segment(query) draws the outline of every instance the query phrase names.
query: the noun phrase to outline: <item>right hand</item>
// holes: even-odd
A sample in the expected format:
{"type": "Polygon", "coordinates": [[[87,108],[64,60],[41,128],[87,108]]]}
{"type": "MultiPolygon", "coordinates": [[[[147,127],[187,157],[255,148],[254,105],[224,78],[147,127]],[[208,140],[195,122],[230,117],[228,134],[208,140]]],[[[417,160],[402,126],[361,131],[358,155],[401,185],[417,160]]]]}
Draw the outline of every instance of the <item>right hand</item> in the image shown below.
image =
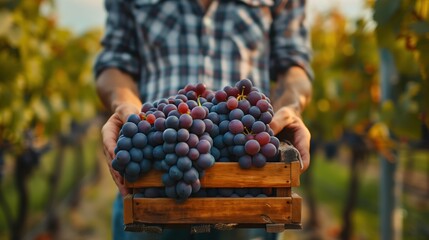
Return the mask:
{"type": "Polygon", "coordinates": [[[112,161],[115,157],[114,149],[115,149],[120,130],[130,114],[136,114],[140,113],[140,107],[133,104],[123,104],[116,107],[115,111],[112,115],[103,126],[101,131],[104,150],[108,167],[112,177],[120,192],[122,196],[125,196],[131,192],[124,185],[124,180],[122,176],[118,172],[112,168],[112,161]]]}

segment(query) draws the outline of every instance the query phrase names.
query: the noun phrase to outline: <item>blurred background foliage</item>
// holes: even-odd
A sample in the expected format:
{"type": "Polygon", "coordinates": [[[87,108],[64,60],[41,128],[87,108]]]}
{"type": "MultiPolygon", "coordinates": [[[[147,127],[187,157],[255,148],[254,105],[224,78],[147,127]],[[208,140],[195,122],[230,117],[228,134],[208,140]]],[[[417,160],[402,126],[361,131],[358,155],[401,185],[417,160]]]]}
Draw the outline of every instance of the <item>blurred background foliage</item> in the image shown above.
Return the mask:
{"type": "MultiPolygon", "coordinates": [[[[312,63],[315,73],[313,101],[304,113],[304,118],[312,134],[312,164],[310,170],[302,175],[303,186],[297,189],[305,201],[303,222],[304,230],[299,232],[284,232],[283,239],[380,239],[379,196],[380,164],[379,155],[399,164],[396,179],[399,191],[397,195],[400,206],[395,208],[394,237],[409,239],[429,239],[429,212],[427,199],[429,195],[429,61],[429,0],[381,0],[367,2],[366,8],[372,10],[373,15],[356,19],[348,18],[336,10],[317,15],[311,30],[314,58],[312,63]],[[391,98],[384,98],[386,90],[381,80],[384,49],[392,53],[394,69],[388,88],[391,98]]],[[[0,235],[0,239],[108,239],[110,235],[110,214],[115,188],[103,164],[98,159],[102,159],[99,132],[105,117],[95,92],[91,67],[100,46],[102,27],[78,34],[58,24],[55,0],[22,1],[0,0],[0,235]]]]}

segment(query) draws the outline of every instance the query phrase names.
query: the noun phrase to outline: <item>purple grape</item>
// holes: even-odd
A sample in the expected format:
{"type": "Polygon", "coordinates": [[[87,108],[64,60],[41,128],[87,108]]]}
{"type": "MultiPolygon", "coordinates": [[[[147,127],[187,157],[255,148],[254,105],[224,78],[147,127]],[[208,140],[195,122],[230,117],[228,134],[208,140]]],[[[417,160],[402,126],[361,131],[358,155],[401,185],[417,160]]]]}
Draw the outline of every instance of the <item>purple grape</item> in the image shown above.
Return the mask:
{"type": "Polygon", "coordinates": [[[116,158],[119,165],[124,166],[128,164],[131,160],[131,157],[128,151],[124,150],[120,150],[116,155],[116,158]]]}
{"type": "Polygon", "coordinates": [[[136,125],[141,121],[140,116],[137,114],[130,114],[127,119],[127,122],[131,122],[135,124],[136,125]]]}
{"type": "Polygon", "coordinates": [[[252,125],[251,132],[252,130],[253,134],[257,134],[261,132],[265,131],[266,127],[266,124],[261,121],[257,121],[252,125]]]}
{"type": "Polygon", "coordinates": [[[176,186],[176,192],[178,197],[183,200],[188,198],[191,195],[192,191],[192,187],[191,185],[186,183],[183,181],[179,181],[176,186]]]}
{"type": "Polygon", "coordinates": [[[152,108],[154,107],[152,103],[146,102],[148,103],[144,103],[142,106],[141,111],[146,113],[148,111],[152,108]]]}
{"type": "Polygon", "coordinates": [[[159,145],[153,148],[153,156],[155,159],[160,160],[164,159],[166,154],[165,153],[163,149],[163,145],[159,145]]]}
{"type": "Polygon", "coordinates": [[[221,135],[216,136],[213,140],[213,144],[215,147],[220,149],[225,147],[223,140],[223,136],[221,135]]]}
{"type": "Polygon", "coordinates": [[[260,92],[256,91],[252,91],[248,94],[247,98],[251,105],[254,106],[256,105],[257,101],[261,100],[262,98],[262,96],[260,92]]]}
{"type": "Polygon", "coordinates": [[[234,134],[242,133],[244,131],[244,127],[241,121],[240,121],[236,119],[233,119],[235,120],[230,121],[229,126],[229,131],[234,134]]]}
{"type": "Polygon", "coordinates": [[[245,146],[245,150],[247,154],[252,155],[252,156],[256,154],[260,151],[260,145],[257,141],[252,139],[252,140],[247,141],[245,145],[243,146],[245,146]]]}
{"type": "Polygon", "coordinates": [[[214,112],[210,112],[207,117],[209,119],[215,124],[218,124],[220,121],[219,116],[218,114],[214,112]]]}
{"type": "MultiPolygon", "coordinates": [[[[127,150],[127,151],[131,149],[133,145],[132,142],[131,138],[126,137],[123,137],[119,138],[117,142],[117,146],[118,150],[127,150]]],[[[131,124],[133,124],[132,122],[131,124]]]]}
{"type": "Polygon", "coordinates": [[[253,85],[251,81],[248,79],[243,79],[239,81],[238,81],[235,86],[238,90],[240,94],[248,95],[252,89],[253,85]]]}
{"type": "Polygon", "coordinates": [[[186,142],[189,138],[190,134],[188,130],[183,128],[182,128],[178,130],[177,135],[177,140],[180,142],[186,142]]]}
{"type": "Polygon", "coordinates": [[[169,104],[165,106],[162,110],[165,115],[166,115],[170,114],[168,113],[174,110],[177,110],[177,107],[173,104],[169,104]]]}
{"type": "Polygon", "coordinates": [[[166,154],[171,153],[175,153],[175,151],[176,143],[171,143],[163,142],[165,143],[161,146],[163,146],[163,150],[166,154]]]}
{"type": "Polygon", "coordinates": [[[236,145],[244,145],[246,142],[246,136],[244,134],[240,133],[238,134],[236,134],[233,139],[233,143],[236,145]]]}
{"type": "Polygon", "coordinates": [[[165,115],[162,111],[158,110],[154,112],[154,114],[155,118],[165,118],[165,115]]]}
{"type": "Polygon", "coordinates": [[[199,152],[196,148],[190,148],[190,149],[187,156],[193,161],[196,161],[199,157],[200,153],[199,152]]]}
{"type": "Polygon", "coordinates": [[[212,131],[214,125],[212,121],[209,119],[205,119],[203,120],[205,124],[205,131],[209,133],[212,131]]]}
{"type": "Polygon", "coordinates": [[[170,116],[166,119],[165,124],[166,128],[172,128],[176,130],[180,129],[179,128],[179,118],[175,116],[170,116]]]}
{"type": "Polygon", "coordinates": [[[255,122],[255,118],[252,115],[248,114],[246,115],[244,115],[241,120],[245,128],[248,128],[246,129],[251,130],[252,127],[255,122]]]}
{"type": "Polygon", "coordinates": [[[143,159],[140,163],[140,169],[141,173],[146,173],[150,171],[152,166],[151,162],[149,160],[145,159],[143,159]]]}
{"type": "Polygon", "coordinates": [[[170,166],[172,166],[176,164],[177,162],[178,157],[177,156],[175,153],[168,153],[170,154],[166,154],[165,159],[166,163],[170,166]]]}
{"type": "Polygon", "coordinates": [[[188,144],[183,142],[179,142],[176,146],[175,151],[178,156],[186,156],[188,154],[189,150],[189,146],[188,144]]]}
{"type": "Polygon", "coordinates": [[[185,172],[184,173],[183,179],[186,183],[191,184],[199,179],[199,175],[198,171],[194,168],[191,168],[185,172]]]}
{"type": "Polygon", "coordinates": [[[262,154],[267,158],[271,158],[277,155],[278,151],[278,150],[275,146],[275,145],[271,143],[267,143],[266,145],[262,146],[261,151],[262,154]]]}
{"type": "Polygon", "coordinates": [[[197,145],[197,149],[201,155],[202,154],[209,153],[210,151],[211,145],[209,141],[205,140],[200,140],[200,141],[197,145]]]}
{"type": "Polygon", "coordinates": [[[169,173],[164,173],[161,178],[162,180],[162,182],[166,187],[173,186],[175,185],[176,181],[170,177],[169,173]]]}
{"type": "Polygon", "coordinates": [[[162,133],[162,137],[165,142],[170,143],[175,143],[177,142],[178,134],[176,130],[172,128],[168,128],[162,133]]]}
{"type": "Polygon", "coordinates": [[[125,174],[128,175],[134,176],[138,176],[140,172],[140,165],[137,163],[133,162],[129,162],[126,167],[125,170],[125,174]]]}
{"type": "Polygon", "coordinates": [[[197,180],[191,183],[192,190],[192,193],[198,193],[196,192],[200,191],[201,187],[201,183],[199,179],[195,179],[197,180]]]}
{"type": "Polygon", "coordinates": [[[222,114],[229,114],[229,110],[227,106],[226,102],[220,102],[219,104],[218,102],[217,109],[217,113],[222,114]]]}
{"type": "Polygon", "coordinates": [[[173,116],[179,118],[181,114],[178,110],[172,110],[172,112],[171,110],[167,116],[168,117],[173,116]]]}
{"type": "Polygon", "coordinates": [[[199,139],[197,135],[193,133],[190,133],[190,135],[188,141],[186,142],[190,148],[192,148],[196,147],[199,141],[199,139]]]}
{"type": "Polygon", "coordinates": [[[263,99],[259,100],[256,104],[256,105],[261,111],[262,112],[267,112],[268,110],[270,105],[267,100],[263,99]]]}
{"type": "Polygon", "coordinates": [[[201,106],[198,106],[194,107],[191,111],[191,117],[194,119],[204,119],[206,116],[206,110],[201,106]]]}
{"type": "Polygon", "coordinates": [[[197,102],[198,101],[193,100],[189,100],[185,103],[187,104],[189,109],[191,110],[196,107],[199,106],[197,102]]]}
{"type": "Polygon", "coordinates": [[[194,120],[190,129],[191,132],[197,135],[200,135],[204,133],[205,131],[205,124],[203,120],[199,119],[194,119],[194,120]]]}
{"type": "Polygon", "coordinates": [[[151,160],[153,159],[153,146],[149,145],[146,145],[143,149],[143,154],[144,158],[151,160]]]}
{"type": "Polygon", "coordinates": [[[264,112],[260,115],[259,120],[261,121],[265,123],[265,124],[269,124],[272,120],[273,117],[271,113],[268,112],[264,112]]]}
{"type": "Polygon", "coordinates": [[[154,126],[157,131],[164,131],[166,129],[165,124],[165,118],[157,118],[154,123],[154,126]]]}
{"type": "Polygon", "coordinates": [[[211,155],[214,157],[215,161],[219,160],[220,156],[220,150],[219,152],[218,148],[214,147],[212,147],[210,151],[211,155]]]}
{"type": "Polygon", "coordinates": [[[244,112],[240,109],[237,108],[233,110],[229,113],[229,119],[232,120],[236,119],[241,120],[244,115],[244,112]]]}
{"type": "Polygon", "coordinates": [[[152,127],[149,122],[148,122],[144,120],[145,121],[140,121],[138,124],[138,131],[141,133],[143,133],[147,135],[151,130],[152,127]]]}
{"type": "Polygon", "coordinates": [[[225,134],[229,129],[229,125],[230,121],[229,120],[226,120],[222,121],[219,125],[219,130],[220,134],[225,134]]]}
{"type": "Polygon", "coordinates": [[[116,158],[114,158],[111,163],[112,164],[112,168],[117,171],[121,173],[123,173],[125,169],[125,166],[127,165],[123,165],[119,164],[118,159],[116,158]]]}
{"type": "Polygon", "coordinates": [[[184,157],[179,157],[177,161],[177,164],[176,164],[179,169],[183,172],[185,172],[192,168],[192,161],[186,156],[182,156],[184,157]]]}
{"type": "Polygon", "coordinates": [[[182,114],[181,116],[180,114],[179,123],[179,127],[182,128],[188,129],[192,126],[193,120],[191,116],[187,114],[182,114]]]}
{"type": "Polygon", "coordinates": [[[250,102],[248,100],[244,99],[242,100],[240,100],[239,103],[238,108],[242,110],[245,113],[243,114],[247,114],[248,113],[251,106],[250,102]]]}
{"type": "Polygon", "coordinates": [[[274,136],[271,136],[270,139],[270,143],[272,143],[276,148],[277,149],[279,148],[280,144],[280,142],[278,138],[274,136]]]}
{"type": "Polygon", "coordinates": [[[140,149],[136,148],[132,148],[129,152],[129,153],[131,160],[131,161],[139,163],[140,162],[143,160],[143,153],[140,149]]]}
{"type": "Polygon", "coordinates": [[[176,181],[180,180],[183,176],[183,172],[175,165],[173,166],[169,169],[169,174],[170,178],[176,181]]]}
{"type": "Polygon", "coordinates": [[[264,166],[265,166],[265,165],[267,161],[266,157],[262,154],[260,153],[258,153],[253,156],[252,157],[252,165],[258,168],[260,168],[264,166]]]}
{"type": "Polygon", "coordinates": [[[252,106],[251,108],[250,106],[249,113],[249,114],[253,116],[256,120],[257,119],[261,116],[261,110],[256,106],[252,106]]]}
{"type": "Polygon", "coordinates": [[[132,145],[135,147],[143,149],[147,144],[147,138],[145,134],[139,132],[135,134],[132,139],[132,145]]]}
{"type": "Polygon", "coordinates": [[[234,134],[230,132],[226,132],[223,136],[223,141],[226,146],[232,146],[234,144],[233,140],[235,135],[234,134]]]}
{"type": "Polygon", "coordinates": [[[246,154],[245,150],[244,145],[237,145],[233,146],[233,154],[238,157],[240,157],[246,154]]]}
{"type": "Polygon", "coordinates": [[[237,88],[232,86],[225,86],[223,89],[223,91],[225,91],[228,97],[229,96],[236,97],[240,94],[237,88]]]}
{"type": "Polygon", "coordinates": [[[203,169],[207,169],[214,165],[214,161],[215,163],[214,157],[210,154],[200,154],[200,155],[197,161],[197,166],[203,169]]]}

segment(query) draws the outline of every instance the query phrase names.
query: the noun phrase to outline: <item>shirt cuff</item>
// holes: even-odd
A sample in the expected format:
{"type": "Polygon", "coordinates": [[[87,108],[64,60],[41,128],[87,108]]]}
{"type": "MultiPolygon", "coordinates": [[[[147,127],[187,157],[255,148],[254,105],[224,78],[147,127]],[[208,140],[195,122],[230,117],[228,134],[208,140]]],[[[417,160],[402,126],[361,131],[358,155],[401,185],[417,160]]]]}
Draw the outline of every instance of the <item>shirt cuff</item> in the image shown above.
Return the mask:
{"type": "Polygon", "coordinates": [[[102,71],[108,68],[116,68],[132,76],[135,81],[139,78],[139,61],[135,57],[128,53],[124,52],[118,52],[105,50],[99,54],[94,65],[94,74],[96,78],[100,75],[102,71]]]}

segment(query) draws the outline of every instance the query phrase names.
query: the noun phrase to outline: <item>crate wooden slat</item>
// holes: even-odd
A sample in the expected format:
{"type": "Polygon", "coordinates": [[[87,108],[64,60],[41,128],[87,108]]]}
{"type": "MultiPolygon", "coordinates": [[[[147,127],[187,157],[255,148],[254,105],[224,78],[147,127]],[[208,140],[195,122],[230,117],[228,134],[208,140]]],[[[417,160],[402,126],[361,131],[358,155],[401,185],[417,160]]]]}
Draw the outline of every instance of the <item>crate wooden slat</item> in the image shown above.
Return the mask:
{"type": "Polygon", "coordinates": [[[174,199],[158,198],[152,199],[136,198],[133,202],[134,220],[152,224],[179,224],[212,223],[251,223],[264,224],[278,222],[291,222],[292,214],[292,197],[268,197],[266,198],[249,198],[245,199],[241,198],[191,198],[182,203],[176,203],[174,199]]]}
{"type": "MultiPolygon", "coordinates": [[[[217,163],[211,168],[206,171],[204,176],[201,180],[201,184],[206,188],[222,187],[226,188],[255,187],[295,187],[299,186],[299,175],[295,177],[299,171],[300,166],[298,162],[293,162],[293,164],[288,164],[277,162],[268,163],[262,168],[241,169],[237,162],[231,162],[227,163],[217,163]],[[296,174],[292,174],[293,171],[296,174]]],[[[164,187],[160,180],[163,173],[160,171],[153,170],[135,182],[126,182],[126,187],[131,188],[160,187],[164,187]]]]}

